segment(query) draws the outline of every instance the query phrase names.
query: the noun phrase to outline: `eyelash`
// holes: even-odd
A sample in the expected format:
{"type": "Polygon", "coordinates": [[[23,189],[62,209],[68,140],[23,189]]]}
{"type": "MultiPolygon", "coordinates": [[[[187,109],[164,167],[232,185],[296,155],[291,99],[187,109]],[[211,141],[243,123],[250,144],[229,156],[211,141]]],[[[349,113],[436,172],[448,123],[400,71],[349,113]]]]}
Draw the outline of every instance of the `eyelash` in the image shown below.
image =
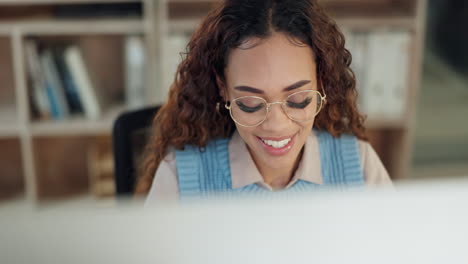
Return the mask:
{"type": "Polygon", "coordinates": [[[255,107],[249,107],[245,106],[242,102],[236,102],[236,103],[241,110],[248,113],[253,113],[261,109],[262,107],[262,105],[259,105],[255,107]]]}
{"type": "MultiPolygon", "coordinates": [[[[309,105],[311,103],[312,99],[310,98],[306,98],[303,102],[299,103],[289,102],[287,102],[287,106],[293,108],[299,109],[303,109],[309,105]]],[[[242,102],[236,102],[236,103],[241,110],[247,113],[253,113],[259,110],[264,106],[260,105],[259,105],[255,107],[249,107],[245,106],[242,102]]]]}
{"type": "Polygon", "coordinates": [[[309,105],[311,103],[312,99],[311,98],[307,98],[302,102],[301,103],[287,102],[287,104],[288,106],[294,108],[302,109],[309,105]]]}

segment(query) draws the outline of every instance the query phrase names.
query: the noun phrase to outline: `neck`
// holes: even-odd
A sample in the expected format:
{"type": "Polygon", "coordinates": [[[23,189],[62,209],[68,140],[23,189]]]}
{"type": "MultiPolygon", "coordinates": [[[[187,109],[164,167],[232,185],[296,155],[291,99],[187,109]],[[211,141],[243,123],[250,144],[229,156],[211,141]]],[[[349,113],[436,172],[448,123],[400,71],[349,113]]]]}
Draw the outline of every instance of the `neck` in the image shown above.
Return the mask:
{"type": "Polygon", "coordinates": [[[264,180],[264,182],[270,186],[275,190],[285,188],[292,179],[302,157],[303,150],[301,150],[299,154],[294,163],[287,167],[281,168],[273,168],[269,167],[262,163],[254,160],[257,167],[264,180]]]}

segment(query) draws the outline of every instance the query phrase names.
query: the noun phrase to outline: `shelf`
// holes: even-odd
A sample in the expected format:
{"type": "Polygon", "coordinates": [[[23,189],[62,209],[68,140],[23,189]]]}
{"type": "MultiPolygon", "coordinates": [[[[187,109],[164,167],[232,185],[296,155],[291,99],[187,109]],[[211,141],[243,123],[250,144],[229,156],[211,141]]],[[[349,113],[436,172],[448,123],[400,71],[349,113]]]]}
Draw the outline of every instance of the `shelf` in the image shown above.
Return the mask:
{"type": "Polygon", "coordinates": [[[0,34],[4,34],[12,31],[18,29],[24,34],[51,35],[62,34],[60,35],[79,34],[119,34],[142,33],[144,32],[144,23],[142,19],[90,19],[88,20],[40,20],[34,21],[34,20],[18,22],[4,22],[0,23],[0,34]]]}
{"type": "Polygon", "coordinates": [[[416,22],[413,18],[397,17],[379,17],[377,18],[337,18],[336,21],[340,27],[344,27],[356,29],[382,29],[395,28],[413,30],[416,26],[416,22]]]}
{"type": "MultiPolygon", "coordinates": [[[[395,29],[393,28],[412,30],[416,27],[415,21],[413,18],[397,17],[381,17],[377,18],[340,18],[336,19],[337,24],[341,27],[346,27],[346,28],[367,30],[376,29],[395,29]]],[[[191,18],[189,19],[174,19],[169,21],[169,32],[177,33],[180,32],[186,33],[187,32],[192,32],[197,29],[200,24],[202,20],[201,18],[191,18]]]]}
{"type": "MultiPolygon", "coordinates": [[[[415,17],[417,5],[416,4],[418,0],[406,1],[378,0],[319,0],[320,6],[330,15],[335,18],[346,16],[376,18],[392,16],[397,17],[415,17]]],[[[202,13],[206,13],[215,4],[221,2],[221,0],[167,0],[170,15],[174,11],[180,15],[187,17],[203,10],[207,10],[202,13]]]]}
{"type": "Polygon", "coordinates": [[[4,27],[0,26],[0,37],[11,37],[12,35],[12,28],[4,27]]]}
{"type": "Polygon", "coordinates": [[[112,127],[115,120],[122,111],[125,111],[125,107],[121,106],[117,106],[110,109],[105,113],[101,119],[97,120],[89,120],[82,117],[73,117],[67,120],[63,120],[59,121],[55,120],[39,121],[31,123],[31,132],[33,136],[64,136],[87,135],[110,135],[112,131],[112,127]]]}
{"type": "Polygon", "coordinates": [[[13,106],[7,107],[9,106],[2,106],[0,109],[0,138],[5,138],[14,137],[19,135],[19,129],[17,121],[18,116],[15,107],[13,106]]]}
{"type": "Polygon", "coordinates": [[[201,3],[212,3],[221,2],[221,0],[167,0],[168,3],[179,3],[184,4],[201,3]]]}
{"type": "Polygon", "coordinates": [[[168,24],[169,26],[169,32],[176,33],[187,33],[192,32],[197,29],[197,28],[200,24],[202,20],[203,19],[198,19],[194,18],[192,19],[180,19],[170,20],[168,24]]]}
{"type": "MultiPolygon", "coordinates": [[[[319,0],[318,2],[321,4],[341,4],[345,3],[350,4],[357,4],[361,5],[363,4],[372,3],[376,5],[385,5],[392,1],[390,0],[339,0],[319,0]]],[[[213,3],[220,2],[223,0],[167,0],[168,2],[173,3],[213,3]]],[[[35,0],[38,1],[47,1],[45,0],[35,0]]],[[[27,1],[25,0],[16,0],[19,1],[27,1]]],[[[4,1],[6,0],[2,0],[0,1],[4,1]]]]}
{"type": "Polygon", "coordinates": [[[8,138],[15,137],[19,136],[19,129],[17,125],[15,124],[8,124],[2,123],[0,120],[0,139],[3,138],[8,138]]]}
{"type": "MultiPolygon", "coordinates": [[[[350,5],[362,5],[369,4],[369,3],[373,5],[382,5],[386,6],[393,1],[385,0],[319,0],[318,2],[322,5],[339,5],[344,3],[350,5]]],[[[166,0],[167,2],[172,3],[215,3],[223,1],[221,0],[166,0]]],[[[20,1],[28,1],[26,0],[17,0],[20,1]]],[[[39,0],[42,1],[47,1],[45,0],[39,0]]],[[[10,0],[13,1],[15,0],[10,0]]],[[[81,0],[84,1],[86,0],[81,0]]]]}
{"type": "Polygon", "coordinates": [[[459,179],[468,177],[468,163],[446,163],[438,164],[436,161],[431,164],[423,164],[415,165],[414,163],[411,169],[411,174],[410,179],[428,179],[432,178],[436,179],[445,178],[445,179],[450,178],[459,178],[459,179]]]}
{"type": "Polygon", "coordinates": [[[366,128],[373,129],[403,129],[407,128],[407,123],[403,120],[389,119],[381,118],[368,118],[365,122],[365,124],[366,128]]]}
{"type": "Polygon", "coordinates": [[[127,200],[121,200],[117,201],[115,198],[111,197],[98,198],[89,193],[90,194],[79,194],[61,199],[40,200],[38,204],[34,204],[26,198],[24,194],[19,194],[11,198],[4,200],[0,200],[0,210],[12,214],[28,212],[33,208],[37,210],[52,212],[50,211],[65,210],[72,207],[77,208],[96,208],[100,209],[107,208],[114,208],[123,203],[130,204],[138,204],[143,201],[136,199],[125,201],[127,200]]]}
{"type": "Polygon", "coordinates": [[[144,1],[142,0],[0,0],[0,5],[25,5],[46,4],[62,4],[64,5],[69,4],[73,4],[104,3],[102,4],[109,3],[136,3],[144,1]]]}

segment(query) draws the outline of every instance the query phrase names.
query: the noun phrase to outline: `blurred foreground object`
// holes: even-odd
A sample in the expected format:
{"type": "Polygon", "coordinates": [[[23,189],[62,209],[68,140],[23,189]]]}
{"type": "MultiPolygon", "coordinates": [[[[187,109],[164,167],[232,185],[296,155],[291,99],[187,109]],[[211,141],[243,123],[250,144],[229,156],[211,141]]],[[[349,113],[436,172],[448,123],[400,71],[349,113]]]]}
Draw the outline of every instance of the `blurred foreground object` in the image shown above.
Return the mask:
{"type": "Polygon", "coordinates": [[[400,187],[399,192],[363,192],[316,195],[289,200],[253,201],[249,200],[186,204],[182,206],[167,205],[143,210],[140,204],[131,204],[115,209],[91,208],[84,206],[65,206],[58,210],[50,208],[34,211],[0,207],[0,263],[205,263],[310,263],[315,261],[325,263],[467,263],[466,245],[468,241],[468,212],[466,208],[468,181],[455,181],[400,187]]]}

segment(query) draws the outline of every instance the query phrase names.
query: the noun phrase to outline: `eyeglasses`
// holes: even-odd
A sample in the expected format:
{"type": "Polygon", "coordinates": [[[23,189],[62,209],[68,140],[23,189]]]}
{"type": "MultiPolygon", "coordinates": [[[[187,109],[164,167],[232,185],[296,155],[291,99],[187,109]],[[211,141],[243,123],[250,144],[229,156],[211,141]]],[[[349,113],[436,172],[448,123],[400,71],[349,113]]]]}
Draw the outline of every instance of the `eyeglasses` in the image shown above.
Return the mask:
{"type": "Polygon", "coordinates": [[[269,103],[263,98],[255,96],[245,96],[237,98],[225,104],[225,108],[229,110],[232,119],[239,125],[245,127],[255,127],[263,123],[266,119],[272,105],[276,104],[280,104],[285,114],[293,121],[304,122],[312,120],[320,111],[326,99],[326,94],[324,97],[319,91],[313,90],[305,90],[296,92],[290,95],[283,101],[269,103]]]}

